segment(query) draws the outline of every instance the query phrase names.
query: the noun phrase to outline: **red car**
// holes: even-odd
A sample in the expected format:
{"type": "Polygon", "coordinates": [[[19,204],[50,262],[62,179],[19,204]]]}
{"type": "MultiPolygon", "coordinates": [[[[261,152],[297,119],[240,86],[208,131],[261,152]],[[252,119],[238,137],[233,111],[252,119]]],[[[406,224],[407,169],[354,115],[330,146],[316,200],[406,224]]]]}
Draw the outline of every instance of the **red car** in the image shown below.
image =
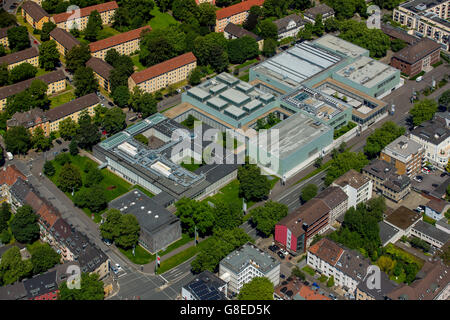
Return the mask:
{"type": "Polygon", "coordinates": [[[39,43],[35,40],[34,39],[34,44],[38,44],[39,43]]]}

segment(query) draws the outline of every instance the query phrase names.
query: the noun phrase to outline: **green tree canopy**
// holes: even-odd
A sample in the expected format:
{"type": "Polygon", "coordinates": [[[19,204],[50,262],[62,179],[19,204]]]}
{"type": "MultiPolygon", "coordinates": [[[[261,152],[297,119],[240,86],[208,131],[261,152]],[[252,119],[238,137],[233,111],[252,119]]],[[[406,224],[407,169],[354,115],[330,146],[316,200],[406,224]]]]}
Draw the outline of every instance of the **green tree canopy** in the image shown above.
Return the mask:
{"type": "Polygon", "coordinates": [[[238,300],[273,300],[273,296],[274,288],[273,284],[268,278],[264,277],[255,277],[249,282],[244,284],[241,289],[238,295],[238,300]]]}
{"type": "Polygon", "coordinates": [[[316,196],[318,191],[318,187],[314,184],[308,184],[302,189],[301,198],[301,199],[304,203],[310,200],[316,196]]]}
{"type": "Polygon", "coordinates": [[[25,62],[18,65],[11,69],[10,74],[10,80],[12,83],[16,83],[22,81],[35,77],[37,73],[38,69],[29,63],[25,62]]]}
{"type": "Polygon", "coordinates": [[[78,190],[82,185],[82,182],[81,175],[79,171],[76,167],[69,163],[65,163],[63,167],[59,174],[57,182],[58,186],[62,191],[66,192],[70,192],[78,190]]]}
{"type": "Polygon", "coordinates": [[[50,139],[46,137],[44,132],[42,128],[38,127],[34,130],[31,142],[34,148],[38,151],[44,151],[48,150],[52,147],[52,143],[50,139]]]}
{"type": "Polygon", "coordinates": [[[85,44],[81,44],[81,45],[73,47],[66,55],[66,66],[70,72],[74,72],[80,67],[84,67],[86,63],[91,57],[89,46],[85,44]]]}
{"type": "Polygon", "coordinates": [[[48,270],[53,267],[60,262],[61,258],[59,254],[46,243],[33,247],[33,250],[30,251],[31,255],[31,260],[33,267],[33,273],[36,274],[42,273],[48,270]]]}
{"type": "Polygon", "coordinates": [[[46,175],[51,177],[52,176],[56,173],[56,170],[52,162],[50,161],[46,161],[44,164],[43,169],[43,173],[46,175]]]}
{"type": "Polygon", "coordinates": [[[76,135],[78,126],[76,122],[71,118],[67,117],[59,123],[59,133],[62,138],[67,141],[73,139],[76,135]]]}
{"type": "Polygon", "coordinates": [[[110,136],[122,130],[126,127],[126,121],[125,123],[126,114],[118,107],[114,107],[107,110],[103,119],[102,120],[102,126],[110,136]]]}
{"type": "Polygon", "coordinates": [[[59,57],[60,55],[56,45],[56,43],[53,39],[49,41],[43,42],[39,48],[39,63],[40,67],[48,71],[53,70],[57,67],[60,62],[59,57]]]}
{"type": "Polygon", "coordinates": [[[34,213],[32,208],[28,204],[18,208],[10,224],[11,230],[16,240],[22,243],[31,243],[38,239],[40,233],[38,223],[38,216],[34,213]]]}
{"type": "Polygon", "coordinates": [[[101,135],[96,124],[92,120],[87,112],[81,114],[78,120],[78,126],[76,139],[78,144],[81,148],[90,150],[92,147],[100,141],[101,135]]]}
{"type": "Polygon", "coordinates": [[[6,144],[6,150],[14,154],[26,154],[31,146],[31,137],[30,133],[27,129],[22,126],[12,127],[12,128],[8,129],[4,136],[5,146],[6,144]]]}
{"type": "Polygon", "coordinates": [[[266,197],[269,193],[270,189],[270,183],[266,176],[261,174],[261,169],[255,164],[246,164],[238,168],[239,192],[240,196],[244,197],[248,201],[256,201],[261,200],[266,197]]]}
{"type": "Polygon", "coordinates": [[[387,121],[389,122],[384,123],[381,127],[376,129],[367,139],[364,147],[364,151],[370,160],[371,159],[375,158],[383,148],[399,137],[404,134],[406,130],[404,127],[398,126],[392,121],[387,121]]]}
{"type": "Polygon", "coordinates": [[[122,248],[126,249],[131,248],[137,244],[139,238],[140,228],[139,224],[135,216],[131,214],[127,214],[123,215],[119,210],[113,209],[109,209],[106,214],[106,220],[100,227],[101,234],[104,239],[107,239],[115,242],[116,245],[122,248]]]}
{"type": "Polygon", "coordinates": [[[16,26],[7,30],[7,32],[9,47],[13,52],[20,51],[31,47],[27,29],[25,26],[16,26]]]}
{"type": "Polygon", "coordinates": [[[104,300],[104,293],[103,282],[99,280],[99,275],[95,273],[90,274],[88,273],[82,273],[81,278],[81,289],[69,289],[66,282],[61,283],[59,289],[58,300],[104,300]]]}
{"type": "Polygon", "coordinates": [[[267,237],[274,233],[274,229],[276,224],[283,218],[288,214],[288,208],[286,205],[268,200],[264,205],[251,210],[252,221],[256,224],[256,229],[262,233],[267,237]]]}
{"type": "Polygon", "coordinates": [[[410,114],[412,118],[413,126],[417,126],[421,124],[426,121],[431,120],[436,112],[438,106],[436,101],[431,99],[425,99],[415,103],[413,108],[410,110],[410,114]]]}
{"type": "Polygon", "coordinates": [[[30,260],[22,260],[19,248],[17,246],[13,246],[13,247],[9,249],[2,255],[2,259],[0,265],[0,284],[5,285],[11,284],[23,279],[32,274],[33,267],[30,260]]]}
{"type": "Polygon", "coordinates": [[[341,153],[334,159],[333,159],[331,164],[327,171],[327,174],[325,180],[325,184],[328,186],[336,179],[351,169],[353,169],[359,172],[362,168],[368,164],[369,162],[365,155],[361,152],[355,153],[348,151],[344,151],[346,152],[341,153]]]}
{"type": "Polygon", "coordinates": [[[183,231],[189,233],[190,235],[194,235],[194,230],[196,225],[199,234],[204,235],[210,234],[215,222],[213,210],[208,204],[187,198],[183,198],[176,202],[175,205],[177,209],[176,214],[180,219],[183,231]]]}
{"type": "Polygon", "coordinates": [[[96,92],[98,89],[98,82],[94,75],[93,70],[89,67],[80,66],[75,72],[74,75],[75,94],[77,97],[81,97],[87,95],[87,94],[96,92]]]}

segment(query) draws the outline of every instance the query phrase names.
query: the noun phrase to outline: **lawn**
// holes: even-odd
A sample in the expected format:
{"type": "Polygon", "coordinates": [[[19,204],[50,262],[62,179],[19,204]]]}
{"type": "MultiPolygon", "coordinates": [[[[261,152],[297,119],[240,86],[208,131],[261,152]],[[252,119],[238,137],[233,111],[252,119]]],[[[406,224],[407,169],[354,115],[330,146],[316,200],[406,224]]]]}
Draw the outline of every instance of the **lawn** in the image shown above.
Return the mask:
{"type": "Polygon", "coordinates": [[[251,59],[253,60],[249,60],[245,62],[240,65],[236,66],[235,69],[240,69],[244,67],[248,66],[254,63],[256,63],[259,61],[256,59],[251,59]]]}
{"type": "Polygon", "coordinates": [[[97,39],[100,40],[111,37],[112,36],[119,34],[120,32],[116,30],[111,27],[103,26],[102,30],[98,33],[97,39]]]}
{"type": "Polygon", "coordinates": [[[141,265],[147,264],[151,261],[155,261],[155,255],[153,254],[154,255],[151,254],[139,245],[135,248],[135,255],[133,255],[132,251],[134,250],[130,249],[126,250],[119,248],[120,252],[126,256],[130,261],[136,264],[141,265]]]}
{"type": "MultiPolygon", "coordinates": [[[[112,173],[107,169],[105,168],[101,170],[104,178],[99,184],[105,191],[105,195],[108,203],[109,202],[131,190],[133,186],[121,178],[112,173]]],[[[79,169],[80,173],[83,181],[85,181],[85,176],[86,174],[83,170],[88,162],[95,163],[93,164],[98,165],[94,161],[84,156],[77,155],[75,156],[70,156],[72,165],[73,165],[79,169]]],[[[62,168],[62,166],[53,160],[52,162],[55,168],[56,172],[54,176],[48,178],[56,185],[57,185],[58,176],[62,168]]],[[[95,213],[95,217],[94,221],[98,223],[101,219],[100,215],[104,212],[95,213]]],[[[84,208],[83,210],[89,217],[92,213],[88,209],[84,208]]],[[[73,197],[71,193],[67,192],[65,193],[73,202],[73,197]]],[[[83,186],[80,190],[86,187],[83,186]]]]}
{"type": "Polygon", "coordinates": [[[315,270],[308,266],[305,266],[305,267],[301,269],[312,276],[316,275],[315,274],[315,270]]]}
{"type": "Polygon", "coordinates": [[[36,77],[38,77],[48,73],[52,71],[47,71],[43,69],[39,68],[38,67],[38,72],[36,73],[36,77]]]}
{"type": "Polygon", "coordinates": [[[153,17],[150,21],[149,23],[153,30],[167,27],[172,24],[178,24],[178,22],[169,14],[160,12],[159,8],[155,5],[152,11],[150,12],[153,17]]]}
{"type": "Polygon", "coordinates": [[[49,98],[51,102],[50,109],[54,108],[71,101],[75,99],[76,98],[74,92],[72,91],[68,91],[70,92],[63,93],[49,98]]]}
{"type": "Polygon", "coordinates": [[[134,65],[137,69],[137,71],[140,71],[145,69],[146,67],[141,64],[143,63],[140,63],[139,59],[139,55],[135,55],[131,57],[131,59],[134,65]]]}
{"type": "Polygon", "coordinates": [[[249,73],[244,74],[243,76],[239,77],[239,79],[245,82],[248,82],[249,80],[249,73]]]}
{"type": "Polygon", "coordinates": [[[425,214],[423,214],[423,221],[428,223],[434,226],[436,224],[436,220],[433,219],[425,214]]]}

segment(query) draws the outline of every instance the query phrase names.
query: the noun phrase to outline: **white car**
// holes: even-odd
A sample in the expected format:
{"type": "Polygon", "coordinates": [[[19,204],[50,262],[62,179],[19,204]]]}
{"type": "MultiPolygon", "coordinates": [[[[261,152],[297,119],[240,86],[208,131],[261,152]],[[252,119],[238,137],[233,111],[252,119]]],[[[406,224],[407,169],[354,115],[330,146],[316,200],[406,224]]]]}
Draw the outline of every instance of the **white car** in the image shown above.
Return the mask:
{"type": "Polygon", "coordinates": [[[279,251],[284,254],[286,256],[290,255],[289,254],[286,250],[282,249],[279,251]]]}
{"type": "Polygon", "coordinates": [[[121,266],[117,263],[116,262],[116,267],[118,271],[122,270],[121,266]]]}

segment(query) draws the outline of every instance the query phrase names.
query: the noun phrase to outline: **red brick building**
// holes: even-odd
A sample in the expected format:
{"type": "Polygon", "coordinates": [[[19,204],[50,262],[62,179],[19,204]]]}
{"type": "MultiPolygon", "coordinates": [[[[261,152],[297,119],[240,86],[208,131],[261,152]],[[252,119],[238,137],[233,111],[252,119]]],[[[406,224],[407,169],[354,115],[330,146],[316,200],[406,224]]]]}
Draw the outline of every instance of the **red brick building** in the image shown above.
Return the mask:
{"type": "Polygon", "coordinates": [[[422,38],[421,40],[395,53],[391,60],[391,66],[395,67],[408,76],[413,76],[428,68],[432,65],[436,63],[440,60],[440,53],[441,45],[428,38],[422,38]]]}

